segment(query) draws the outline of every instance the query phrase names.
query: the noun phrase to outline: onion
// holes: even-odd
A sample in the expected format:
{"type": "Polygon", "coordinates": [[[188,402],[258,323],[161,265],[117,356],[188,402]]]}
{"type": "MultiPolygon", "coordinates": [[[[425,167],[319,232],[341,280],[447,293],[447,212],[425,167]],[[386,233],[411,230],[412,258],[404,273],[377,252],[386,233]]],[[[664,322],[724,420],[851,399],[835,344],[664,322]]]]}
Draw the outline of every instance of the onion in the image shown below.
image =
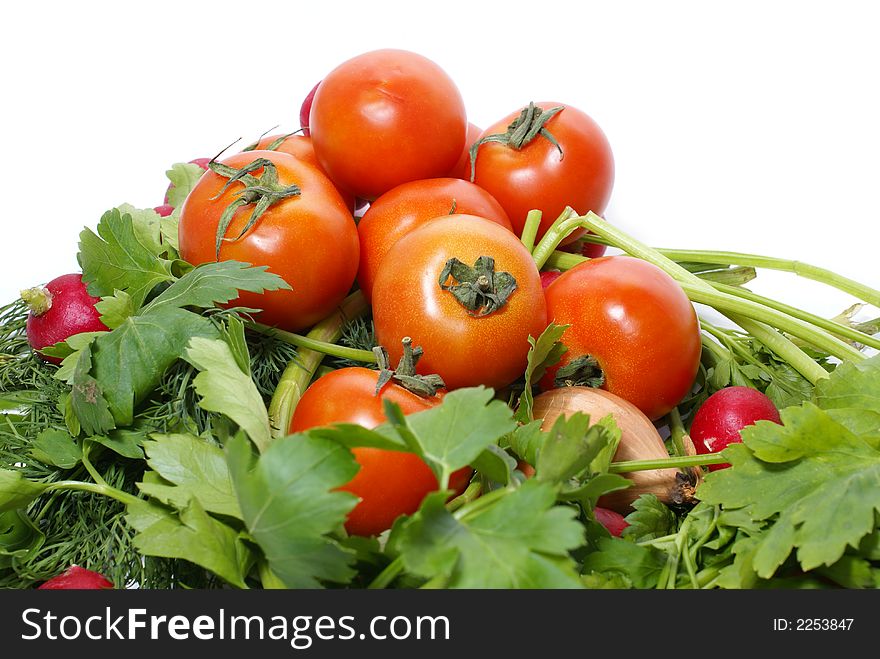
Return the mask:
{"type": "MultiPolygon", "coordinates": [[[[577,412],[589,414],[591,425],[611,414],[621,431],[621,440],[614,457],[614,461],[648,460],[669,457],[662,438],[649,418],[635,406],[621,397],[601,389],[579,386],[569,386],[550,390],[534,398],[533,417],[543,419],[542,428],[548,431],[560,415],[569,416],[577,412]]],[[[669,504],[691,503],[699,475],[699,470],[682,471],[671,469],[638,471],[623,474],[634,483],[631,487],[604,495],[598,500],[598,505],[625,514],[632,510],[632,504],[641,494],[650,493],[656,495],[660,501],[669,504]]]]}

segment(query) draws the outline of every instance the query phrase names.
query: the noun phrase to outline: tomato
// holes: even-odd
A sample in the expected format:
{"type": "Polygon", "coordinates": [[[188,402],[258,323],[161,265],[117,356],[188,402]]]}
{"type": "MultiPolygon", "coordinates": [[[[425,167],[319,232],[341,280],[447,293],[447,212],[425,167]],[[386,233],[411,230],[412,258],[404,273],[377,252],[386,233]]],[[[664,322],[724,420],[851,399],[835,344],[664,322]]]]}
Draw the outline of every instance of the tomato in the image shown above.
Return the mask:
{"type": "Polygon", "coordinates": [[[446,176],[462,153],[466,137],[467,123],[463,100],[454,82],[438,65],[423,56],[403,50],[386,49],[365,53],[342,63],[323,79],[314,96],[310,113],[309,127],[318,159],[332,180],[342,188],[360,197],[371,200],[401,183],[413,180],[446,176]]]}
{"type": "MultiPolygon", "coordinates": [[[[477,152],[474,182],[491,193],[506,210],[516,233],[521,234],[527,214],[532,209],[542,210],[542,216],[537,238],[541,238],[552,223],[568,205],[580,214],[590,212],[603,213],[611,194],[614,177],[613,155],[607,139],[598,124],[585,113],[572,106],[566,106],[548,120],[543,126],[558,141],[562,154],[552,142],[540,135],[519,149],[499,142],[487,142],[480,145],[477,152]]],[[[509,125],[521,114],[517,111],[484,130],[481,139],[489,135],[505,133],[509,125]]],[[[543,102],[535,105],[545,111],[563,105],[559,103],[543,102]]],[[[583,232],[577,232],[565,241],[570,241],[583,232]]]]}
{"type": "Polygon", "coordinates": [[[668,275],[651,263],[628,256],[607,256],[585,262],[564,273],[545,289],[548,315],[552,322],[570,325],[560,340],[569,348],[557,365],[549,369],[540,384],[543,390],[552,388],[559,368],[584,355],[590,355],[596,360],[604,376],[602,388],[631,402],[653,421],[672,410],[691,389],[698,369],[701,353],[700,327],[696,312],[680,286],[668,275]]]}
{"type": "Polygon", "coordinates": [[[390,190],[373,202],[358,224],[361,252],[358,276],[358,282],[365,296],[370,300],[374,281],[380,263],[393,244],[402,237],[427,221],[450,214],[451,209],[457,217],[466,218],[472,215],[486,218],[510,230],[511,225],[504,210],[490,194],[470,182],[452,178],[437,178],[405,183],[390,190]]]}
{"type": "MultiPolygon", "coordinates": [[[[361,500],[350,513],[345,524],[346,530],[353,535],[375,535],[390,528],[397,517],[415,512],[426,495],[439,487],[436,477],[429,467],[415,454],[367,447],[351,449],[360,467],[354,478],[340,489],[356,494],[361,500]]],[[[423,398],[392,382],[383,386],[380,397],[375,395],[379,372],[367,368],[351,367],[333,371],[315,381],[305,392],[296,407],[290,426],[290,433],[305,431],[310,428],[338,423],[355,423],[371,429],[385,422],[383,399],[398,404],[405,415],[429,409],[442,401],[441,396],[423,398]]],[[[463,491],[473,471],[469,467],[455,472],[450,479],[450,488],[457,492],[463,491]]]]}
{"type": "Polygon", "coordinates": [[[457,178],[470,181],[471,175],[470,147],[478,140],[482,133],[482,129],[472,123],[468,123],[466,138],[465,144],[459,159],[450,171],[448,177],[457,178]]]}
{"type": "MultiPolygon", "coordinates": [[[[260,322],[291,331],[297,331],[311,326],[331,313],[349,292],[357,270],[359,247],[356,226],[341,197],[329,179],[316,168],[287,154],[270,151],[250,151],[233,155],[221,162],[238,170],[263,157],[274,164],[281,186],[298,185],[302,193],[274,203],[240,239],[222,242],[218,260],[235,260],[266,267],[286,280],[292,289],[265,292],[261,294],[243,292],[231,305],[262,309],[255,317],[260,322]]],[[[180,256],[190,263],[198,264],[217,260],[215,249],[216,234],[221,214],[244,188],[244,183],[236,182],[216,198],[228,179],[209,170],[201,178],[183,203],[179,223],[180,256]]],[[[237,209],[224,235],[231,239],[239,235],[253,212],[253,204],[237,209]]],[[[253,175],[262,176],[262,170],[256,170],[253,175]]]]}
{"type": "MultiPolygon", "coordinates": [[[[540,335],[547,325],[546,307],[538,271],[529,253],[515,235],[500,225],[478,217],[450,217],[436,219],[402,238],[390,248],[378,271],[373,288],[373,315],[378,342],[387,348],[393,364],[402,356],[401,341],[406,335],[425,350],[417,365],[418,373],[435,373],[441,376],[449,389],[480,385],[497,388],[508,385],[524,372],[529,345],[527,337],[540,335]],[[451,291],[441,288],[440,278],[448,261],[454,258],[470,267],[481,257],[492,257],[494,261],[496,282],[503,281],[502,272],[511,273],[517,285],[503,306],[482,316],[487,309],[467,310],[451,291]]],[[[452,282],[444,278],[445,286],[452,282]]]]}

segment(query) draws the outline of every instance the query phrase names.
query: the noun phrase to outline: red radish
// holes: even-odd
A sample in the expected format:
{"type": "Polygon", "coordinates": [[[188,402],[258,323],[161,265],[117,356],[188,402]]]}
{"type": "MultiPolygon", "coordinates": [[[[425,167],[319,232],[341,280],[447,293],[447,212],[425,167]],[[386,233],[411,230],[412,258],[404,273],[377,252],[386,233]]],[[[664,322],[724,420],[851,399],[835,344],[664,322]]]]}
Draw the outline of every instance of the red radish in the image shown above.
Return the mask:
{"type": "Polygon", "coordinates": [[[43,355],[39,350],[65,340],[73,335],[85,332],[104,331],[109,330],[100,319],[100,315],[94,305],[101,299],[89,294],[80,274],[74,273],[57,277],[44,286],[27,289],[21,292],[22,299],[28,304],[30,311],[26,323],[26,333],[30,346],[37,351],[41,358],[51,363],[60,364],[60,359],[43,355]]]}
{"type": "Polygon", "coordinates": [[[540,276],[542,287],[545,289],[562,274],[560,270],[549,270],[540,272],[540,276]]]}
{"type": "Polygon", "coordinates": [[[73,565],[62,573],[50,579],[38,587],[38,589],[114,589],[114,584],[101,574],[86,569],[76,565],[73,565]]]}
{"type": "MultiPolygon", "coordinates": [[[[198,165],[201,169],[206,170],[208,169],[211,158],[203,157],[205,158],[197,158],[188,162],[192,164],[198,165]]],[[[164,197],[163,204],[167,205],[169,201],[169,195],[170,191],[174,188],[174,184],[169,184],[164,197]]]]}
{"type": "MultiPolygon", "coordinates": [[[[741,442],[740,430],[760,420],[766,420],[781,424],[779,412],[771,400],[764,394],[752,388],[743,386],[732,386],[720,390],[708,397],[695,414],[690,431],[690,436],[699,454],[715,453],[721,451],[731,443],[741,442]]],[[[708,466],[713,471],[729,467],[729,463],[708,466]]]]}
{"type": "Polygon", "coordinates": [[[168,204],[164,204],[153,208],[155,209],[152,209],[162,217],[166,217],[172,214],[174,207],[168,204]]]}
{"type": "Polygon", "coordinates": [[[302,130],[302,134],[307,137],[310,135],[309,124],[310,111],[315,94],[321,82],[320,80],[311,90],[304,99],[301,106],[299,116],[300,123],[302,130]]]}
{"type": "Polygon", "coordinates": [[[611,510],[597,506],[594,509],[594,515],[597,521],[608,530],[611,535],[616,537],[620,537],[623,531],[629,525],[622,514],[611,510]]]}

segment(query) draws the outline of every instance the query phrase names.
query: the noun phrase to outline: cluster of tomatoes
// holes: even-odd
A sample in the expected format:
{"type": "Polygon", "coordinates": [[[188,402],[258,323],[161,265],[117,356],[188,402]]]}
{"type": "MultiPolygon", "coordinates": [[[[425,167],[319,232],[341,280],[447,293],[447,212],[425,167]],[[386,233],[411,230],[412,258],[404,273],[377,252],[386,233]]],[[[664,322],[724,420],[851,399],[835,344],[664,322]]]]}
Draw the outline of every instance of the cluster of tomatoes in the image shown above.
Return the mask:
{"type": "MultiPolygon", "coordinates": [[[[600,257],[566,272],[545,287],[532,255],[520,239],[529,211],[541,210],[538,240],[567,206],[579,214],[604,212],[615,176],[611,148],[600,127],[583,111],[562,103],[530,103],[482,131],[468,121],[463,98],[453,81],[437,64],[413,52],[381,49],[352,58],[328,73],[304,101],[302,134],[265,136],[251,149],[212,162],[184,202],[179,221],[180,256],[193,264],[229,259],[265,266],[290,283],[290,290],[243,294],[233,304],[260,309],[258,321],[290,331],[303,331],[332,313],[356,286],[370,303],[377,337],[394,365],[403,357],[405,336],[420,348],[417,373],[439,375],[445,386],[435,393],[415,393],[392,381],[376,397],[377,371],[357,368],[337,370],[315,381],[296,406],[291,431],[342,421],[374,426],[384,421],[380,397],[390,398],[409,414],[437,404],[446,390],[482,384],[502,391],[521,377],[526,367],[530,337],[538,337],[551,322],[570,325],[562,340],[569,350],[541,382],[542,389],[558,385],[557,369],[587,357],[594,371],[600,369],[602,386],[636,404],[651,420],[662,416],[681,400],[692,384],[700,354],[699,326],[693,307],[679,287],[665,273],[645,262],[622,256],[600,257]]],[[[398,515],[413,512],[437,483],[428,467],[413,455],[363,448],[354,450],[362,469],[347,488],[363,499],[346,523],[350,533],[369,535],[388,529],[398,515]]],[[[577,233],[567,236],[568,249],[581,249],[577,233]]],[[[458,473],[459,487],[471,474],[458,473]]]]}

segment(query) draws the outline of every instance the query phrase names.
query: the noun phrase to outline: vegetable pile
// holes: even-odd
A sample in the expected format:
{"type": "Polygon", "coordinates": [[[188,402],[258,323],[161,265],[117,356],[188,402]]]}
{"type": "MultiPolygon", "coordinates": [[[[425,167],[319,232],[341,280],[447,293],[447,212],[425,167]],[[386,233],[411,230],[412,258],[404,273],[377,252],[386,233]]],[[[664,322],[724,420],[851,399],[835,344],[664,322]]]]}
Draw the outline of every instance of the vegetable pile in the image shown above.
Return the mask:
{"type": "Polygon", "coordinates": [[[458,87],[437,64],[413,52],[383,50],[357,55],[308,85],[296,133],[263,136],[238,152],[172,165],[163,203],[153,208],[114,207],[79,235],[79,271],[27,288],[0,313],[0,588],[789,588],[859,588],[880,586],[880,368],[878,323],[855,320],[880,304],[880,290],[814,266],[754,254],[650,248],[602,217],[615,179],[611,145],[595,120],[564,102],[529,102],[483,131],[469,122],[458,87]],[[760,268],[787,270],[837,288],[861,302],[829,320],[746,289],[760,268]],[[710,307],[731,321],[712,324],[696,310],[710,307]]]}

